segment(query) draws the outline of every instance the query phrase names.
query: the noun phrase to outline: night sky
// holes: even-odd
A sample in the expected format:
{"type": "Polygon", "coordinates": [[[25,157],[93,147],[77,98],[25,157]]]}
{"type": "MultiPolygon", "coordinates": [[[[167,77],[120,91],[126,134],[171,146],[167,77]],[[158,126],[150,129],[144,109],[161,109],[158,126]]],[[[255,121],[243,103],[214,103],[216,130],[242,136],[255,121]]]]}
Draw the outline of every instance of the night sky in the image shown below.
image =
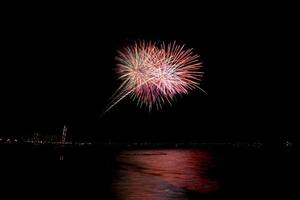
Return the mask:
{"type": "Polygon", "coordinates": [[[213,10],[208,12],[205,8],[180,6],[173,10],[159,9],[155,10],[149,9],[140,10],[136,9],[108,9],[104,7],[97,12],[85,12],[60,10],[56,12],[41,10],[34,12],[20,13],[16,11],[8,14],[3,18],[1,42],[4,53],[1,62],[1,135],[32,135],[35,131],[44,134],[57,133],[61,131],[64,124],[68,125],[71,138],[116,139],[126,140],[137,139],[152,139],[172,141],[178,139],[196,140],[207,139],[269,140],[292,137],[292,128],[296,120],[288,113],[295,112],[295,82],[289,46],[293,43],[292,21],[271,15],[263,10],[254,13],[241,10],[234,12],[213,10]],[[153,41],[176,41],[194,49],[201,57],[205,74],[201,86],[209,95],[204,94],[200,91],[192,91],[189,95],[177,98],[172,107],[166,105],[163,110],[150,112],[146,108],[141,109],[127,97],[104,116],[100,117],[108,102],[109,98],[120,84],[113,70],[115,62],[116,51],[138,39],[153,41]]]}

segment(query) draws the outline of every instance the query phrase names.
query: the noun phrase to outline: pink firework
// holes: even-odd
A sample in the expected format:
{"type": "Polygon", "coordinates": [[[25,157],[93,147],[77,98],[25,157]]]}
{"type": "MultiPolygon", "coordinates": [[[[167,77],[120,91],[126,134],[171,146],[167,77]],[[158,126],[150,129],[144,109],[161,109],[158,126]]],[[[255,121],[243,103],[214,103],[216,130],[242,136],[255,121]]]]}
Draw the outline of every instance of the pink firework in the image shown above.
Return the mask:
{"type": "Polygon", "coordinates": [[[202,66],[199,60],[199,55],[193,53],[192,49],[186,49],[184,45],[177,45],[175,42],[165,45],[165,43],[158,44],[150,42],[141,41],[119,51],[116,58],[117,62],[117,72],[122,83],[114,95],[112,96],[110,105],[106,111],[107,111],[124,98],[129,95],[138,102],[138,105],[145,105],[150,111],[154,105],[159,110],[166,102],[170,104],[176,95],[188,94],[189,91],[197,88],[203,91],[199,86],[201,78],[204,74],[199,70],[202,66]]]}

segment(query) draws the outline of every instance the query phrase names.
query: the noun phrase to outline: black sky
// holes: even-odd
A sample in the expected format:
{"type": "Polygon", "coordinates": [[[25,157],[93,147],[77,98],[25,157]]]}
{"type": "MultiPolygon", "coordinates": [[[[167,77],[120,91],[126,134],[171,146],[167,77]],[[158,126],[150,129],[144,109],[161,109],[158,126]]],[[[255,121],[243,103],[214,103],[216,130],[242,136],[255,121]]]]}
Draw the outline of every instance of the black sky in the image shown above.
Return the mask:
{"type": "Polygon", "coordinates": [[[292,135],[292,126],[295,120],[288,113],[293,110],[295,80],[292,72],[290,60],[291,55],[287,49],[293,43],[290,17],[284,20],[274,12],[273,16],[265,10],[255,13],[242,10],[231,12],[208,11],[201,7],[178,7],[174,10],[164,10],[112,9],[101,8],[98,12],[61,11],[13,12],[4,16],[2,25],[4,58],[1,62],[1,97],[3,101],[1,108],[2,121],[1,135],[30,135],[34,132],[49,133],[60,131],[65,123],[69,126],[73,137],[138,139],[156,138],[166,140],[177,138],[190,139],[243,139],[248,140],[287,137],[292,135]],[[145,109],[140,109],[127,98],[121,102],[102,118],[100,116],[110,97],[119,84],[113,71],[117,49],[131,43],[138,39],[157,41],[176,41],[195,49],[201,56],[206,74],[201,86],[209,95],[205,95],[199,91],[192,91],[190,95],[178,98],[172,107],[166,106],[163,110],[150,113],[145,109]]]}

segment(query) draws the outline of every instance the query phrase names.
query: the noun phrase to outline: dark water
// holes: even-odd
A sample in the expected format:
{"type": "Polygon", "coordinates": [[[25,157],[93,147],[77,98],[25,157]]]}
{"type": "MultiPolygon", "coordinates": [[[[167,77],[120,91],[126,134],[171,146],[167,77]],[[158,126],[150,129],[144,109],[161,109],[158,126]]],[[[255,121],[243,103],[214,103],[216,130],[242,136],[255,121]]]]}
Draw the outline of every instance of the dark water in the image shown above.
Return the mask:
{"type": "Polygon", "coordinates": [[[166,150],[138,150],[124,151],[119,154],[116,159],[119,163],[119,168],[113,183],[113,186],[117,199],[172,199],[176,200],[183,199],[189,199],[188,192],[189,191],[201,194],[207,194],[216,192],[218,188],[217,180],[209,177],[207,173],[212,162],[209,153],[202,150],[184,150],[168,149],[166,150]]]}
{"type": "Polygon", "coordinates": [[[25,197],[46,196],[74,198],[79,196],[83,199],[98,199],[143,200],[167,200],[172,199],[176,200],[197,199],[222,199],[226,198],[237,199],[267,197],[278,192],[273,185],[280,186],[280,192],[289,195],[288,190],[280,185],[288,186],[288,182],[282,184],[282,172],[286,173],[286,168],[278,169],[273,161],[277,159],[277,166],[283,166],[281,162],[289,163],[290,152],[282,152],[270,151],[259,148],[255,149],[223,148],[181,149],[120,149],[97,147],[76,147],[62,148],[31,146],[1,146],[0,156],[1,168],[1,194],[8,193],[11,197],[20,193],[25,197]],[[281,160],[281,156],[285,161],[281,160]]]}

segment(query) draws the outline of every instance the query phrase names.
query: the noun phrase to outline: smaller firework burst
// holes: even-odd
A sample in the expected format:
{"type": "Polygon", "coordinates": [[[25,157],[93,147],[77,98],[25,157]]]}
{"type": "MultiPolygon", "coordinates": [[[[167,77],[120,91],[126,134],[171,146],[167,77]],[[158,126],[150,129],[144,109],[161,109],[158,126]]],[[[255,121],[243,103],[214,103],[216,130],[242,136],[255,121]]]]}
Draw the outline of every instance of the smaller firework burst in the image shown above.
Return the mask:
{"type": "Polygon", "coordinates": [[[203,73],[201,70],[202,65],[199,59],[199,55],[193,53],[193,49],[188,49],[183,45],[179,45],[174,42],[168,44],[162,43],[158,44],[150,42],[140,41],[134,43],[134,44],[118,51],[118,56],[116,57],[117,65],[117,73],[122,83],[111,99],[112,99],[106,112],[124,98],[129,95],[133,98],[132,99],[137,101],[138,105],[148,107],[150,111],[154,106],[158,109],[162,108],[162,105],[166,103],[171,104],[175,96],[178,95],[188,94],[189,91],[197,88],[202,90],[199,86],[203,73]]]}

